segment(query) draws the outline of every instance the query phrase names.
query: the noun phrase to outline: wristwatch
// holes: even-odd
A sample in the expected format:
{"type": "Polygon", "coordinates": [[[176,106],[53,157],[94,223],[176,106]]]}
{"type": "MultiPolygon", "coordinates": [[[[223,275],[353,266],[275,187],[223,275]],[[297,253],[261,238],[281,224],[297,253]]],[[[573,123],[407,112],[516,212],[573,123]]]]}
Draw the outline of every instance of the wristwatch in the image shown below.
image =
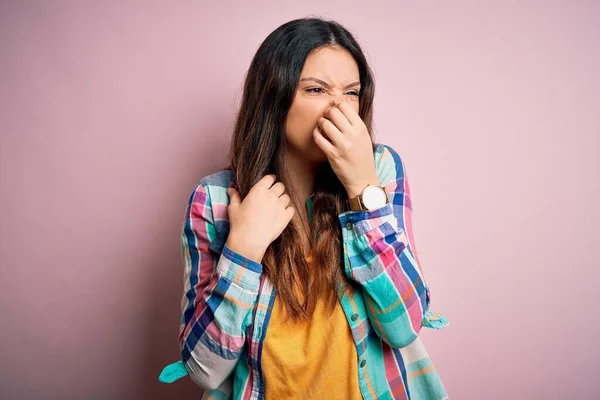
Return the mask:
{"type": "Polygon", "coordinates": [[[355,211],[368,211],[382,207],[390,201],[388,195],[383,186],[370,184],[365,187],[362,191],[361,194],[348,200],[350,210],[355,211]]]}

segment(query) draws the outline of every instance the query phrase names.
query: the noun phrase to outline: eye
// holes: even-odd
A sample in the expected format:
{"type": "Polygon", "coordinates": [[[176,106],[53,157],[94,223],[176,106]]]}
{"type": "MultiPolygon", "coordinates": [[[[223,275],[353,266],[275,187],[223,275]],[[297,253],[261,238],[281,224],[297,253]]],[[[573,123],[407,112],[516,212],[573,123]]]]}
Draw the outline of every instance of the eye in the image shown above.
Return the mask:
{"type": "Polygon", "coordinates": [[[310,88],[306,89],[307,92],[312,93],[322,93],[323,91],[323,89],[319,87],[315,88],[310,88]]]}
{"type": "Polygon", "coordinates": [[[352,91],[348,92],[348,93],[354,96],[359,97],[359,92],[355,91],[352,91]]]}

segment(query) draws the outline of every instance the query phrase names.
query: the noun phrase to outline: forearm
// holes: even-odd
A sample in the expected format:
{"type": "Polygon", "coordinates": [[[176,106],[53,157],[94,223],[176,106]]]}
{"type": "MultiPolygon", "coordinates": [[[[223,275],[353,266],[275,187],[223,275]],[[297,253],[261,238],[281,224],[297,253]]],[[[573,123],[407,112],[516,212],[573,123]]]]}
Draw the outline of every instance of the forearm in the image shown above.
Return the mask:
{"type": "Polygon", "coordinates": [[[402,347],[410,343],[419,334],[424,313],[428,306],[428,292],[415,259],[407,246],[408,241],[405,230],[393,213],[392,204],[390,203],[379,209],[370,211],[349,211],[338,215],[343,231],[345,270],[346,274],[362,286],[368,313],[374,328],[383,340],[394,347],[402,347]]]}
{"type": "Polygon", "coordinates": [[[234,252],[239,254],[255,262],[260,264],[265,253],[266,249],[263,244],[257,243],[253,243],[246,238],[242,236],[234,231],[229,233],[227,240],[226,246],[234,252]]]}
{"type": "Polygon", "coordinates": [[[226,244],[223,250],[209,284],[202,292],[197,294],[199,299],[192,317],[181,334],[179,342],[183,360],[193,380],[200,386],[206,389],[213,389],[219,386],[232,371],[240,357],[245,343],[245,333],[249,323],[248,317],[257,300],[262,265],[234,251],[226,244]]]}

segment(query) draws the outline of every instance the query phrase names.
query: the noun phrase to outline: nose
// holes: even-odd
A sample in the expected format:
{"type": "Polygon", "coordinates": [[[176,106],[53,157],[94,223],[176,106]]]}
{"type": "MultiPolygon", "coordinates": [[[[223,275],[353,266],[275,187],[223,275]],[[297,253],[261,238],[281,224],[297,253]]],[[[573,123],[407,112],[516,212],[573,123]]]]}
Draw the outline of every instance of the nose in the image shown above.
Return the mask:
{"type": "Polygon", "coordinates": [[[342,94],[332,94],[331,97],[329,104],[329,107],[335,107],[337,106],[344,101],[346,101],[346,99],[344,93],[340,93],[342,94]]]}
{"type": "Polygon", "coordinates": [[[331,96],[331,100],[330,104],[333,106],[337,106],[339,104],[343,101],[344,101],[344,94],[342,93],[340,94],[334,94],[331,96]]]}
{"type": "Polygon", "coordinates": [[[324,110],[324,114],[327,114],[332,108],[337,107],[343,100],[344,102],[343,94],[341,95],[336,95],[332,94],[330,100],[324,110]]]}

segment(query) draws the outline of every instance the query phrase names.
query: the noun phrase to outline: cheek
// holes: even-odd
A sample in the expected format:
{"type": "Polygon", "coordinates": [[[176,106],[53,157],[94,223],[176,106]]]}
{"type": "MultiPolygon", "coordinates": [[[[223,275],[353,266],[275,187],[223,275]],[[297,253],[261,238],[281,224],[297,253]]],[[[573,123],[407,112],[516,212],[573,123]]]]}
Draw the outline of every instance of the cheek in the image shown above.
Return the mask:
{"type": "Polygon", "coordinates": [[[360,108],[359,99],[357,98],[352,98],[352,99],[347,101],[347,105],[348,103],[356,113],[358,113],[360,108]]]}
{"type": "Polygon", "coordinates": [[[313,101],[303,99],[302,100],[298,100],[293,103],[287,115],[286,124],[286,136],[291,140],[295,142],[304,142],[312,140],[312,132],[318,120],[322,115],[327,106],[326,102],[313,101]]]}

